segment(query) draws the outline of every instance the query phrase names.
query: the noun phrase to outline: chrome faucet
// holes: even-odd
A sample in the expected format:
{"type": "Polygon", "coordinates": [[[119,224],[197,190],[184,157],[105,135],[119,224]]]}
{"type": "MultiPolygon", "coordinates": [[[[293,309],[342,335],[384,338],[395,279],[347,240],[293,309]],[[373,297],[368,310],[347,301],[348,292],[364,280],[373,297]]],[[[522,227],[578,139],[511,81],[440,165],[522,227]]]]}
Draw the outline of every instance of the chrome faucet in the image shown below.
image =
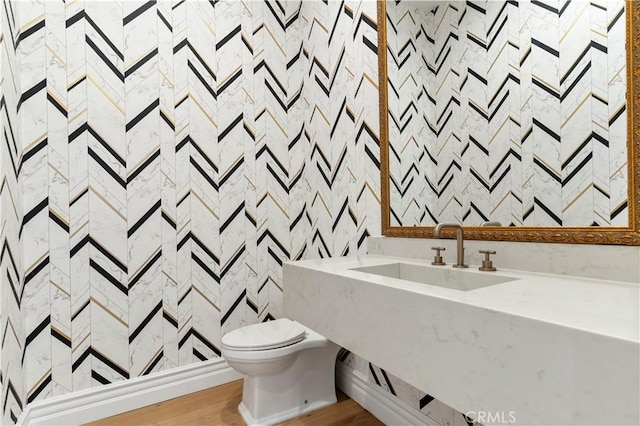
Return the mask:
{"type": "Polygon", "coordinates": [[[464,263],[464,246],[463,229],[461,225],[456,223],[439,223],[434,230],[434,236],[439,237],[442,229],[447,228],[452,228],[456,229],[457,249],[457,262],[452,267],[459,268],[466,268],[469,266],[464,263]]]}
{"type": "Polygon", "coordinates": [[[502,226],[500,222],[498,221],[485,221],[480,224],[481,227],[492,226],[502,226]]]}

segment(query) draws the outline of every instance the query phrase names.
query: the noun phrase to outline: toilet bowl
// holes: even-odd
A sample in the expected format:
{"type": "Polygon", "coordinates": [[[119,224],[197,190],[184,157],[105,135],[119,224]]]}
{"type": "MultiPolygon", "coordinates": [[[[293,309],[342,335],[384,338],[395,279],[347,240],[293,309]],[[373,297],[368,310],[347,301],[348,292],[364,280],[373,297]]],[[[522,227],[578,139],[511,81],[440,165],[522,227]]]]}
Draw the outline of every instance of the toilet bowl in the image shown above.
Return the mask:
{"type": "Polygon", "coordinates": [[[245,422],[250,425],[271,424],[284,421],[336,402],[335,385],[335,367],[336,357],[340,347],[312,330],[294,321],[284,318],[276,320],[247,326],[227,333],[222,339],[222,355],[231,367],[245,375],[243,386],[242,401],[238,408],[245,422]]]}

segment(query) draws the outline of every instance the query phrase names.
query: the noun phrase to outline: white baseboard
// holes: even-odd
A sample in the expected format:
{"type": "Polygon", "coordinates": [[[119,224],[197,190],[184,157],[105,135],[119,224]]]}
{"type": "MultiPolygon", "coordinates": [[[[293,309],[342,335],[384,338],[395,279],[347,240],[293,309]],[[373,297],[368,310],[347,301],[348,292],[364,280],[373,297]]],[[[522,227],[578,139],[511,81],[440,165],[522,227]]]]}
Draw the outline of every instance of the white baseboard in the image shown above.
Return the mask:
{"type": "Polygon", "coordinates": [[[112,416],[171,399],[240,379],[242,375],[231,368],[223,358],[197,363],[145,376],[48,399],[28,404],[18,420],[18,425],[78,425],[112,416]]]}
{"type": "Polygon", "coordinates": [[[337,387],[379,420],[387,425],[423,425],[438,426],[438,424],[421,412],[400,399],[367,380],[366,376],[359,372],[354,370],[339,362],[336,367],[336,379],[337,387]]]}
{"type": "MultiPolygon", "coordinates": [[[[17,425],[78,425],[123,413],[240,379],[242,375],[231,368],[223,358],[197,363],[142,377],[47,399],[28,404],[18,420],[17,425]]],[[[420,411],[368,381],[365,376],[339,362],[336,367],[336,385],[347,395],[381,421],[388,425],[437,425],[420,411]]]]}

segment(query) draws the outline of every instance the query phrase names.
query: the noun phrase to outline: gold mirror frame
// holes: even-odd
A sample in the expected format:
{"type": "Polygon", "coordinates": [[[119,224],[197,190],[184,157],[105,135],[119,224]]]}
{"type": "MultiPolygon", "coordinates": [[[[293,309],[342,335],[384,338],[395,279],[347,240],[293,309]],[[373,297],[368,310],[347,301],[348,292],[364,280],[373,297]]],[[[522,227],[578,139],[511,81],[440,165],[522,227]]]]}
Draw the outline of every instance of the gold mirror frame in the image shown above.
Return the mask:
{"type": "MultiPolygon", "coordinates": [[[[629,226],[625,227],[470,227],[464,226],[465,238],[479,240],[596,244],[640,245],[640,211],[637,207],[640,197],[640,102],[636,95],[640,93],[640,74],[634,64],[640,64],[640,25],[640,2],[629,0],[626,4],[627,78],[628,196],[629,226]]],[[[390,225],[389,145],[388,136],[386,10],[386,0],[377,0],[379,96],[380,148],[382,207],[382,232],[384,236],[397,237],[428,238],[433,236],[433,227],[403,227],[390,225]]]]}

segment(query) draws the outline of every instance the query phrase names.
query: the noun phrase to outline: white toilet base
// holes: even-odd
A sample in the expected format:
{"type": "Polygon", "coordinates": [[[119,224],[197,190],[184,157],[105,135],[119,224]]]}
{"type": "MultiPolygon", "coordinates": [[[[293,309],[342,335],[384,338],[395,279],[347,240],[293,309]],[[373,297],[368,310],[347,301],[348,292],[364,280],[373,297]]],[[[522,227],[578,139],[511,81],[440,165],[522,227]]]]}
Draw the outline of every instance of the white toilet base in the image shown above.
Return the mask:
{"type": "Polygon", "coordinates": [[[292,365],[284,371],[275,374],[262,376],[245,376],[243,387],[243,399],[238,408],[245,422],[249,425],[267,425],[282,422],[336,402],[335,383],[335,367],[336,357],[340,347],[333,342],[327,341],[325,345],[301,350],[293,354],[295,358],[292,365]]]}
{"type": "Polygon", "coordinates": [[[305,408],[301,410],[297,407],[284,411],[275,414],[262,419],[259,421],[255,419],[247,409],[242,402],[239,404],[238,409],[244,421],[248,425],[269,425],[283,422],[305,414],[332,404],[336,402],[335,398],[333,401],[319,401],[309,404],[305,408]]]}

